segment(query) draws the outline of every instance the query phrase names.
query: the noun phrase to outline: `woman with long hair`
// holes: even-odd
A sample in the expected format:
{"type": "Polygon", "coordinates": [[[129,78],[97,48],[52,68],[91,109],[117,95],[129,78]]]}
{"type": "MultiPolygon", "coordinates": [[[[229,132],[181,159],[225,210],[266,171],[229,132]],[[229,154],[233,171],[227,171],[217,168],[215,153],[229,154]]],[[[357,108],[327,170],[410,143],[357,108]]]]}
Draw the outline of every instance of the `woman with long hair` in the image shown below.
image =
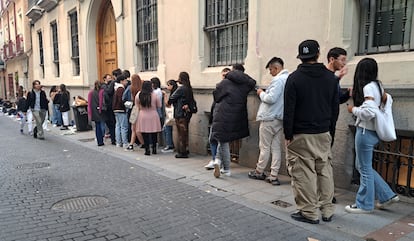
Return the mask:
{"type": "Polygon", "coordinates": [[[52,101],[53,110],[52,123],[54,127],[58,126],[59,128],[62,124],[62,115],[59,109],[60,107],[60,98],[59,87],[55,85],[53,85],[50,90],[49,96],[52,101]]]}
{"type": "Polygon", "coordinates": [[[90,120],[95,122],[95,133],[97,141],[97,145],[99,146],[103,146],[104,144],[105,126],[106,115],[103,109],[104,99],[104,90],[101,86],[101,83],[98,79],[94,84],[94,88],[89,91],[88,96],[88,116],[90,120]]]}
{"type": "MultiPolygon", "coordinates": [[[[173,137],[172,130],[173,132],[173,127],[171,123],[167,123],[167,121],[165,121],[164,128],[164,132],[166,145],[165,148],[162,149],[162,152],[172,152],[174,149],[173,137]]],[[[175,80],[171,79],[167,81],[167,89],[168,89],[170,93],[169,97],[170,96],[175,92],[178,87],[178,86],[175,80]]],[[[166,94],[164,94],[164,102],[167,108],[168,108],[172,105],[168,105],[168,99],[166,94]]]]}
{"type": "Polygon", "coordinates": [[[357,117],[356,124],[355,145],[356,161],[356,167],[360,174],[360,186],[356,196],[356,200],[354,204],[346,206],[345,210],[350,213],[371,213],[375,207],[382,209],[391,204],[399,201],[399,197],[393,192],[389,186],[377,172],[372,167],[372,163],[374,147],[379,141],[375,127],[375,114],[368,108],[362,108],[365,101],[374,101],[376,106],[380,106],[382,102],[387,101],[382,98],[384,91],[379,80],[377,79],[378,71],[378,66],[376,61],[371,58],[364,58],[357,64],[354,77],[352,95],[354,106],[348,105],[348,111],[357,117]],[[379,202],[375,205],[375,198],[377,198],[379,202]]]}
{"type": "Polygon", "coordinates": [[[177,158],[188,158],[189,153],[188,148],[189,135],[188,130],[189,123],[192,116],[192,114],[189,110],[189,103],[194,100],[192,87],[191,86],[189,74],[186,72],[180,72],[178,82],[182,85],[169,97],[168,104],[173,104],[174,108],[174,116],[176,123],[179,141],[178,143],[177,154],[174,156],[177,158]]]}
{"type": "Polygon", "coordinates": [[[156,147],[157,139],[157,133],[161,131],[161,126],[157,112],[157,108],[161,108],[161,102],[156,93],[153,92],[152,85],[151,81],[144,81],[142,85],[141,91],[136,95],[135,100],[135,104],[139,106],[139,112],[136,125],[136,129],[137,135],[141,132],[144,140],[145,151],[145,155],[150,155],[150,141],[152,144],[152,153],[155,154],[157,153],[156,147]]]}
{"type": "MultiPolygon", "coordinates": [[[[134,101],[136,96],[139,91],[141,91],[142,84],[142,80],[141,80],[139,75],[135,74],[134,73],[131,77],[131,85],[127,87],[126,92],[128,94],[130,94],[131,101],[134,101]]],[[[136,141],[137,137],[140,144],[144,146],[144,141],[141,133],[140,132],[136,132],[136,122],[132,123],[131,124],[131,135],[130,142],[126,150],[131,151],[133,150],[133,145],[136,141]]]]}
{"type": "Polygon", "coordinates": [[[59,129],[61,130],[68,130],[69,122],[69,116],[70,104],[69,106],[70,94],[68,90],[67,92],[66,86],[65,84],[61,84],[60,87],[60,95],[61,93],[60,100],[60,111],[62,115],[63,125],[64,126],[59,129]]]}

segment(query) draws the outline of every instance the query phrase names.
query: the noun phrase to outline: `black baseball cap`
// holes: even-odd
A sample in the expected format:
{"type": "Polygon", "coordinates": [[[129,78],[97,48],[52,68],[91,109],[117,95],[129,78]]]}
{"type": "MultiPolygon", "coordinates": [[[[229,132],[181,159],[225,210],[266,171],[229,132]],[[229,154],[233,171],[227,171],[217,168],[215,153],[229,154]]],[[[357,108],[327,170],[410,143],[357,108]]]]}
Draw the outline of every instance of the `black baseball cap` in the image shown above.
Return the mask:
{"type": "Polygon", "coordinates": [[[318,42],[315,40],[306,40],[299,44],[298,50],[298,54],[297,58],[302,59],[307,59],[315,57],[319,52],[320,47],[319,46],[318,42]]]}

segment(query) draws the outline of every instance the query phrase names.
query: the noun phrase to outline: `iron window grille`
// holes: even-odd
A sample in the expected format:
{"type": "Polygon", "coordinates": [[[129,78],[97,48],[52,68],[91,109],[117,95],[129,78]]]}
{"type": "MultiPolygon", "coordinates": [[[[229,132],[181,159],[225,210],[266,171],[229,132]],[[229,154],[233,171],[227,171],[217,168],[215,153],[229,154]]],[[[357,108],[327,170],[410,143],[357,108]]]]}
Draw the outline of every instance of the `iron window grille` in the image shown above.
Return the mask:
{"type": "Polygon", "coordinates": [[[359,54],[369,54],[393,52],[411,51],[414,38],[413,23],[413,6],[414,0],[360,0],[360,23],[359,54]]]}
{"type": "Polygon", "coordinates": [[[159,54],[158,51],[158,38],[157,7],[157,0],[137,0],[137,14],[138,40],[137,45],[139,49],[141,57],[142,71],[152,71],[157,69],[158,59],[159,54]]]}
{"type": "Polygon", "coordinates": [[[40,65],[42,72],[42,77],[43,79],[45,75],[44,62],[44,57],[43,42],[43,38],[42,31],[38,31],[37,34],[38,34],[39,48],[39,56],[40,60],[39,58],[40,65]]]}
{"type": "Polygon", "coordinates": [[[57,25],[56,21],[51,23],[52,40],[53,50],[53,60],[56,69],[55,76],[58,77],[60,76],[60,70],[59,55],[58,36],[57,25]]]}
{"type": "Polygon", "coordinates": [[[70,13],[69,14],[70,21],[71,39],[72,54],[71,58],[73,63],[73,74],[76,76],[80,75],[80,69],[79,50],[79,44],[78,29],[78,25],[77,12],[75,11],[70,13]]]}
{"type": "Polygon", "coordinates": [[[238,63],[244,63],[244,60],[247,54],[248,36],[248,0],[206,0],[206,23],[204,29],[208,39],[210,51],[210,66],[220,66],[238,63]]]}

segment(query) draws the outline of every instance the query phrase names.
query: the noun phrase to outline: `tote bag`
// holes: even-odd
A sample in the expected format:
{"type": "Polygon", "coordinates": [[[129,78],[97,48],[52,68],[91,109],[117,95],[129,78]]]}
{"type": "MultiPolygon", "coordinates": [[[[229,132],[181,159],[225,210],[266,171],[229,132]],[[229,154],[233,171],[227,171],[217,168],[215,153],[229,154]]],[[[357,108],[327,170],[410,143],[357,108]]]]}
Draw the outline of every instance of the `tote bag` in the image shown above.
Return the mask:
{"type": "Polygon", "coordinates": [[[134,105],[131,111],[131,112],[130,116],[129,121],[131,124],[135,124],[137,120],[139,112],[139,107],[138,109],[137,105],[134,105]]]}
{"type": "Polygon", "coordinates": [[[379,106],[378,110],[376,113],[375,122],[375,126],[376,132],[380,140],[388,142],[393,141],[397,139],[396,135],[394,122],[392,112],[392,106],[393,100],[391,95],[387,93],[385,93],[387,96],[386,103],[379,106]]]}

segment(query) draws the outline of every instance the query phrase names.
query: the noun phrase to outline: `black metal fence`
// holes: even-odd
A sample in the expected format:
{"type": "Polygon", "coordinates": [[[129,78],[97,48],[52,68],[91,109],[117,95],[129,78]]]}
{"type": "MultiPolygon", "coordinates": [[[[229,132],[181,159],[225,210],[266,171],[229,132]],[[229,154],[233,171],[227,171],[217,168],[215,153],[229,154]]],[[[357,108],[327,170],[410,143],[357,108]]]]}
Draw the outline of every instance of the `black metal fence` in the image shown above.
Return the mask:
{"type": "Polygon", "coordinates": [[[392,142],[380,142],[374,151],[373,164],[374,169],[389,183],[393,190],[402,195],[410,197],[414,197],[414,176],[413,172],[414,158],[414,131],[397,130],[397,140],[392,142]]]}
{"type": "MultiPolygon", "coordinates": [[[[396,130],[397,134],[397,140],[392,142],[381,142],[374,148],[373,167],[384,179],[391,187],[396,192],[401,195],[409,197],[414,197],[414,175],[413,171],[414,161],[414,131],[400,130],[396,130]]],[[[354,159],[354,165],[351,183],[359,185],[359,180],[360,176],[355,167],[355,150],[353,147],[354,159]]],[[[353,134],[355,134],[355,126],[349,126],[353,134]]]]}

